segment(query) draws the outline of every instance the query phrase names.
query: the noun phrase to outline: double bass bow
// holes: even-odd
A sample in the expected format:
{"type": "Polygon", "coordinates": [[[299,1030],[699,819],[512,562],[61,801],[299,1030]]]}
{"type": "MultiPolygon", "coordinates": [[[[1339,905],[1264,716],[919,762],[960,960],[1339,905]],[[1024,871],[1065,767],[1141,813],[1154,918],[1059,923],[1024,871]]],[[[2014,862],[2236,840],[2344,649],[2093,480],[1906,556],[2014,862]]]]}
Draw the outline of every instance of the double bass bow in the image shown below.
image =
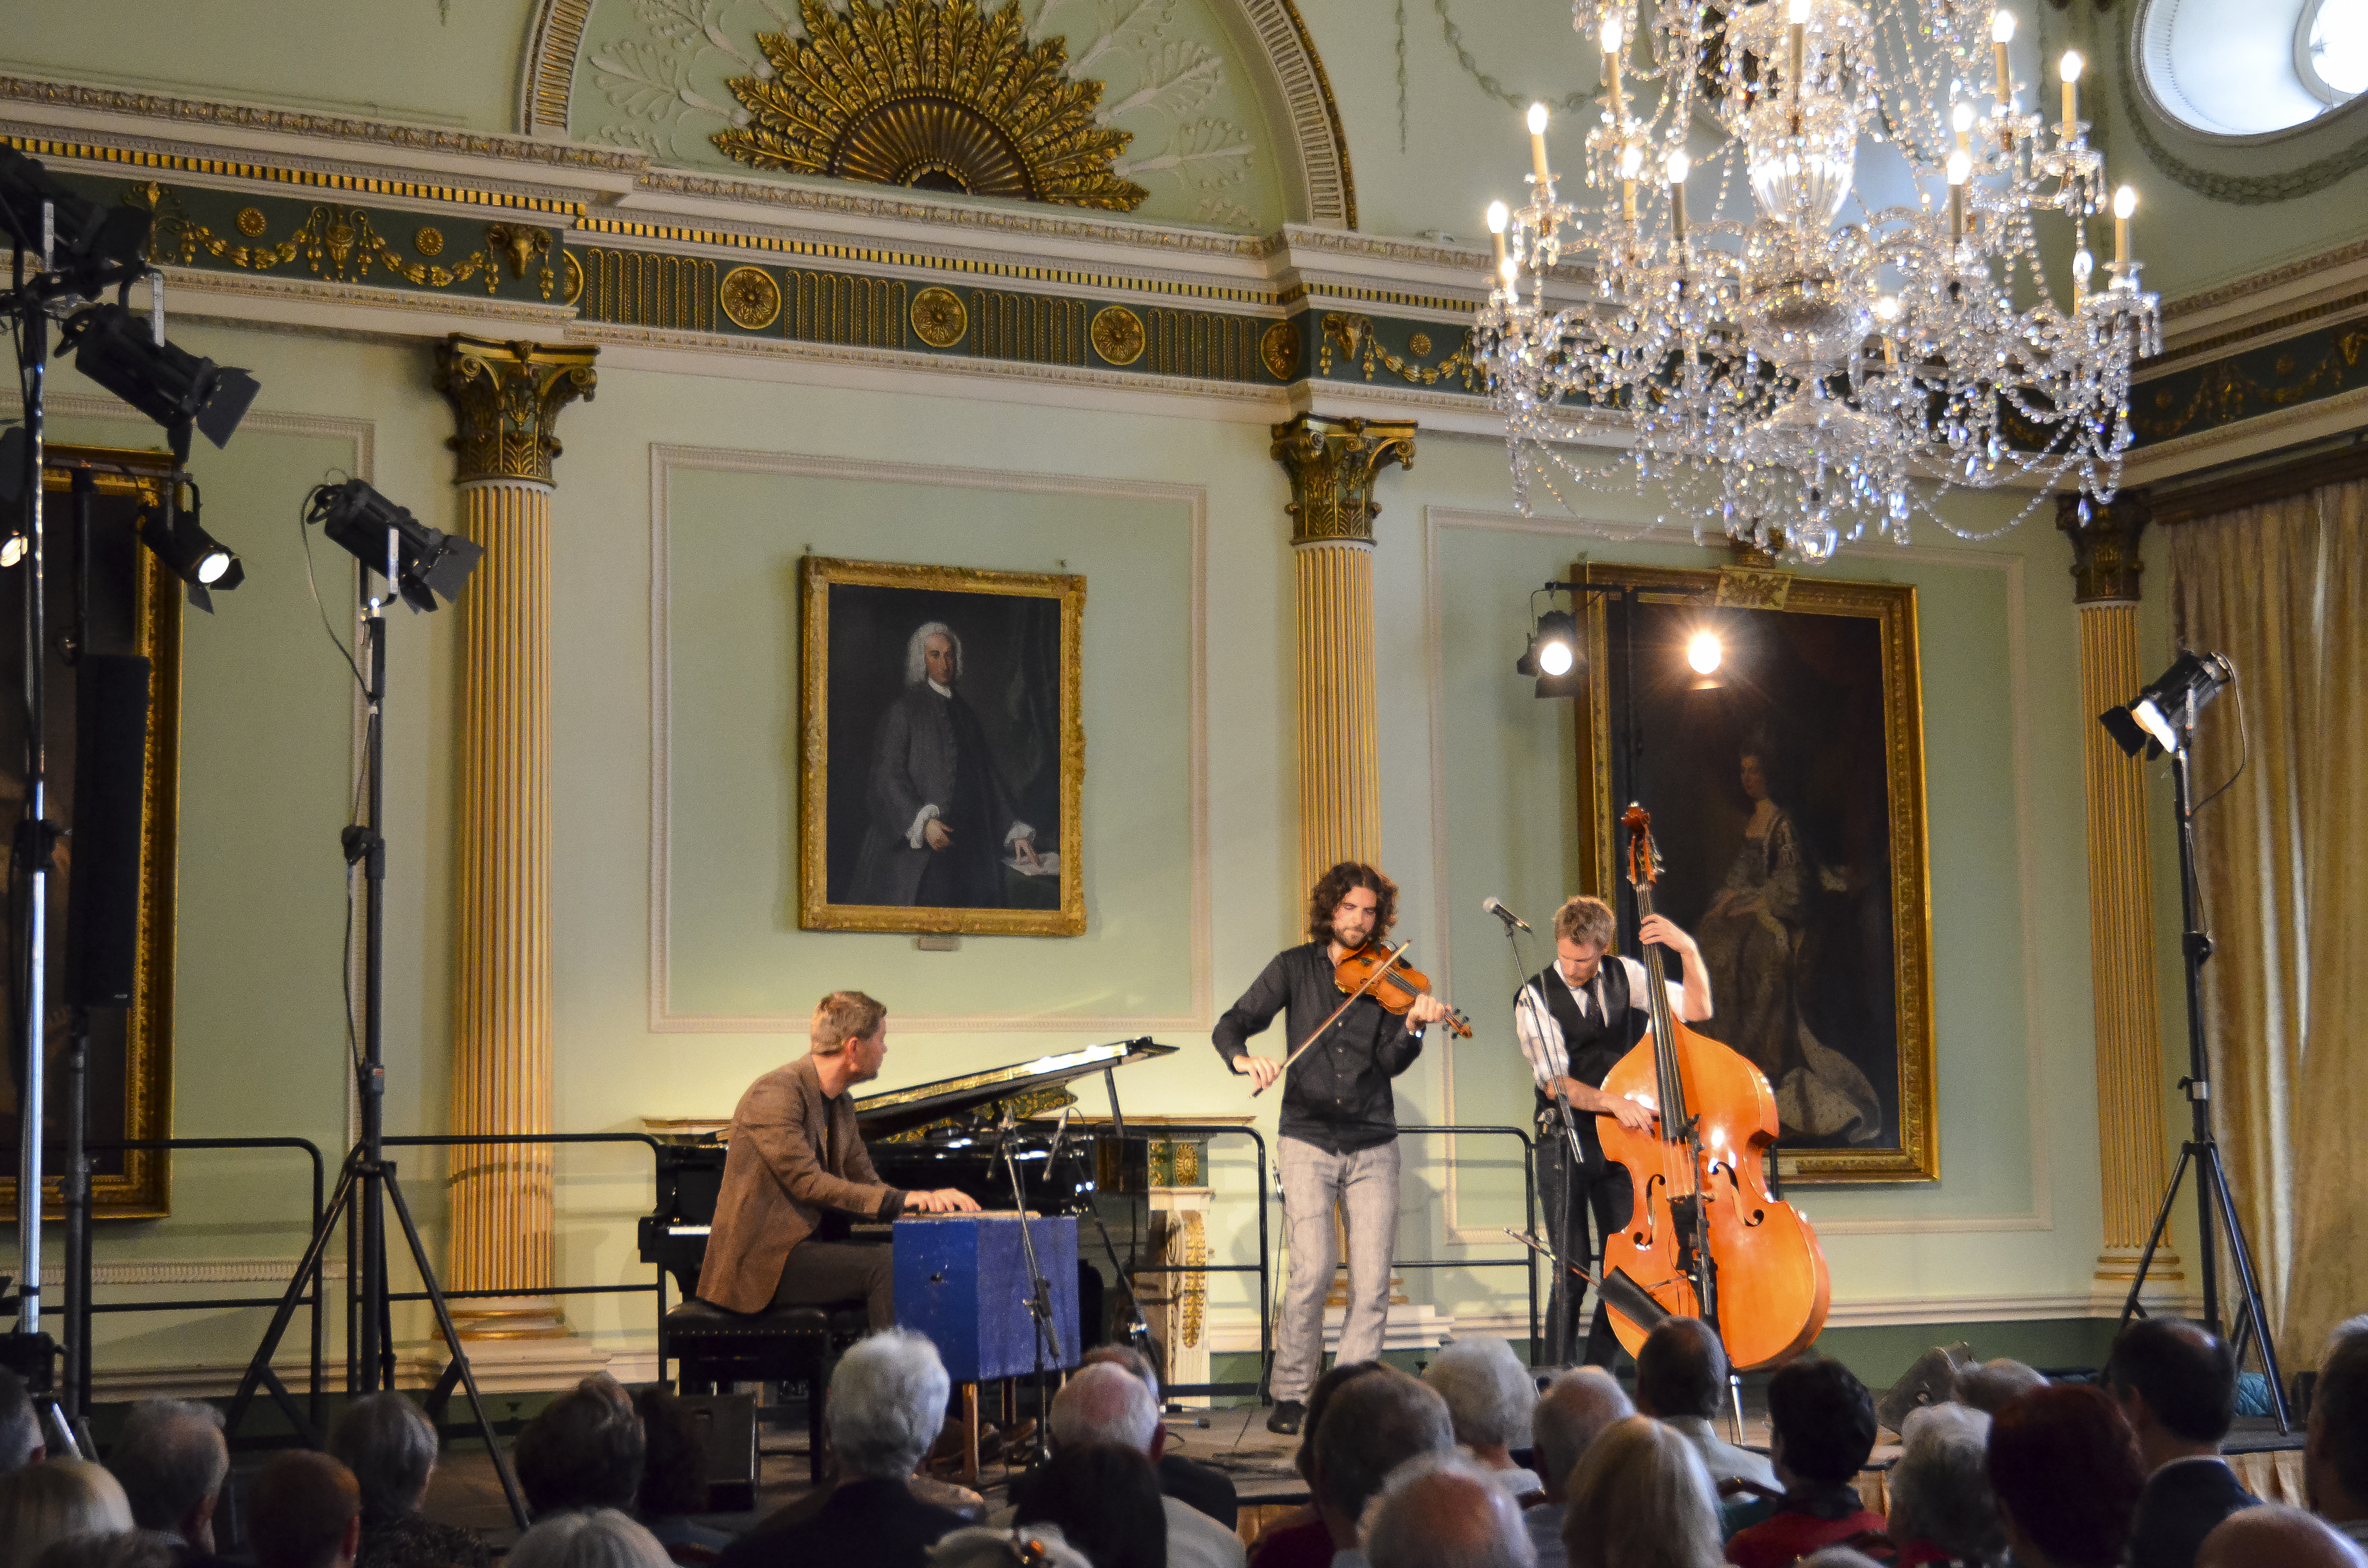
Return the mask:
{"type": "MultiPolygon", "coordinates": [[[[1643,955],[1651,1024],[1649,1034],[1605,1075],[1603,1092],[1635,1098],[1656,1113],[1649,1130],[1631,1130],[1606,1117],[1597,1130],[1606,1160],[1625,1167],[1634,1187],[1631,1220],[1604,1241],[1602,1275],[1624,1274],[1667,1312],[1704,1320],[1719,1334],[1734,1369],[1747,1370],[1785,1362],[1815,1341],[1828,1311],[1829,1279],[1823,1254],[1806,1217],[1769,1191],[1762,1165],[1780,1131],[1774,1096],[1759,1069],[1728,1046],[1687,1028],[1670,1010],[1661,948],[1647,944],[1643,955]]],[[[1660,866],[1645,810],[1633,803],[1622,818],[1630,835],[1629,874],[1640,918],[1649,916],[1660,866]]],[[[1633,1356],[1649,1332],[1609,1291],[1611,1326],[1633,1356]]]]}

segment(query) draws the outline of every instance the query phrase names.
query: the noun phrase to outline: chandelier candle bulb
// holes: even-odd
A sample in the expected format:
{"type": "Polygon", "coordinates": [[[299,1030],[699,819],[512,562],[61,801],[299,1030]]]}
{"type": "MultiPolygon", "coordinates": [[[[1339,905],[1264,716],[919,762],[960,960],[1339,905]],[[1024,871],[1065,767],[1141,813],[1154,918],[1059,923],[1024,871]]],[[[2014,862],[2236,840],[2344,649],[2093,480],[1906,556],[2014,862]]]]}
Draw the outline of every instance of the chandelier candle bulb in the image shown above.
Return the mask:
{"type": "Polygon", "coordinates": [[[1625,120],[1626,115],[1620,59],[1623,51],[1624,37],[1620,18],[1615,15],[1605,19],[1600,35],[1603,60],[1612,105],[1613,122],[1616,127],[1625,120]]]}
{"type": "Polygon", "coordinates": [[[2078,51],[2067,51],[2062,56],[2059,66],[2062,85],[2063,124],[2063,139],[2067,142],[2078,141],[2079,133],[2077,101],[2078,83],[2083,68],[2084,61],[2078,51]]]}
{"type": "Polygon", "coordinates": [[[1497,270],[1500,276],[1509,276],[1508,265],[1508,257],[1505,234],[1509,219],[1508,208],[1503,201],[1492,201],[1486,211],[1486,223],[1493,240],[1497,270]]]}
{"type": "Polygon", "coordinates": [[[1527,125],[1531,142],[1535,182],[1542,199],[1552,182],[1545,137],[1545,132],[1549,120],[1549,111],[1543,103],[1532,103],[1527,113],[1527,125]]]}
{"type": "Polygon", "coordinates": [[[2123,184],[2115,193],[2112,208],[2115,223],[2115,269],[2117,279],[2128,283],[2130,264],[2129,224],[2138,199],[2134,187],[2123,184]]]}
{"type": "Polygon", "coordinates": [[[1946,164],[1946,175],[1949,186],[1951,239],[1952,245],[1961,244],[1964,238],[1965,223],[1965,187],[1970,173],[1970,157],[1965,152],[1960,151],[1951,154],[1946,164]]]}
{"type": "Polygon", "coordinates": [[[1996,79],[1996,97],[2002,113],[2010,111],[2013,96],[2013,88],[2009,47],[2016,29],[2016,19],[2011,12],[2000,10],[1994,15],[1992,29],[1996,79]]]}
{"type": "Polygon", "coordinates": [[[1670,210],[1671,231],[1673,242],[1682,243],[1685,237],[1686,220],[1685,182],[1690,172],[1690,159],[1683,150],[1671,153],[1665,165],[1670,210]]]}

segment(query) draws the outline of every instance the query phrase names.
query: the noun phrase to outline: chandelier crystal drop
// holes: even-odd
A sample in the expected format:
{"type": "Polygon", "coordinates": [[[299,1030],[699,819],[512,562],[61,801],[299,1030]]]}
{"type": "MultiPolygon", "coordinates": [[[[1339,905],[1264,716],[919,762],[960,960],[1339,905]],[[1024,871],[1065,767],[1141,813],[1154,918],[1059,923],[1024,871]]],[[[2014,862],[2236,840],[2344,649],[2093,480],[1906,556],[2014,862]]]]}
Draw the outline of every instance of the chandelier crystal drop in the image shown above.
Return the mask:
{"type": "Polygon", "coordinates": [[[1789,560],[1818,561],[1872,530],[1905,543],[1914,514],[1944,489],[2028,483],[2039,493],[2069,488],[2101,503],[2119,488],[2133,363],[2161,349],[2158,299],[2142,290],[2128,237],[2135,191],[2111,192],[2078,108],[2078,54],[2061,61],[2062,118],[2053,124],[2018,100],[2009,57],[2011,13],[1948,0],[1575,0],[1573,28],[1601,50],[1602,88],[1577,177],[1558,179],[1549,158],[1547,110],[1528,110],[1533,166],[1527,202],[1488,209],[1497,267],[1474,350],[1506,427],[1517,500],[1529,510],[1533,478],[1569,506],[1557,483],[1663,491],[1672,509],[1789,560]],[[2097,288],[2088,232],[2110,211],[2115,227],[2110,282],[2097,288]],[[2053,249],[2069,248],[2068,289],[2052,288],[2039,252],[2044,214],[2053,249]]]}

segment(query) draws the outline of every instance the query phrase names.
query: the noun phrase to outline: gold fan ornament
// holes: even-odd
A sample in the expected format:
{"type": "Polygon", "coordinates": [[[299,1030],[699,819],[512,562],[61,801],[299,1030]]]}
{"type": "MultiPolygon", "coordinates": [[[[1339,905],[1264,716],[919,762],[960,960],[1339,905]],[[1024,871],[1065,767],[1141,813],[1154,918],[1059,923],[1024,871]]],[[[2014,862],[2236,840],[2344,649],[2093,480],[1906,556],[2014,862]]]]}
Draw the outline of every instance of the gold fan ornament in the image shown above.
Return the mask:
{"type": "Polygon", "coordinates": [[[749,113],[749,123],[718,132],[712,142],[726,155],[757,167],[974,196],[1003,197],[1118,211],[1138,208],[1149,192],[1112,171],[1132,133],[1096,123],[1102,84],[1068,76],[1064,40],[1055,37],[1030,45],[1017,0],[984,13],[975,0],[849,0],[843,14],[822,0],[800,0],[805,39],[761,33],[757,41],[775,70],[770,78],[737,77],[728,85],[749,113]]]}

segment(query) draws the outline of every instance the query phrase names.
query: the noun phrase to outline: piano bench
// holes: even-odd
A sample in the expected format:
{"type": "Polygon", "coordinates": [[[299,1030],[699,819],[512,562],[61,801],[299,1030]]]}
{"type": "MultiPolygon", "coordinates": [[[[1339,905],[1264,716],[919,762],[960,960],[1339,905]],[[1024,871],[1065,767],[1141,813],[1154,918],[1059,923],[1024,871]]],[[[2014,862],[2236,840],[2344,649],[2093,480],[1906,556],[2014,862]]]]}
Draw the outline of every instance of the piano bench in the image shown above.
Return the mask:
{"type": "Polygon", "coordinates": [[[675,1359],[682,1392],[710,1392],[719,1385],[741,1381],[768,1381],[800,1384],[805,1390],[810,1443],[810,1479],[821,1482],[827,1442],[823,1421],[826,1369],[833,1352],[860,1338],[868,1330],[868,1315],[860,1299],[827,1307],[779,1307],[754,1313],[737,1313],[693,1298],[667,1311],[663,1321],[659,1349],[661,1360],[675,1359]]]}

